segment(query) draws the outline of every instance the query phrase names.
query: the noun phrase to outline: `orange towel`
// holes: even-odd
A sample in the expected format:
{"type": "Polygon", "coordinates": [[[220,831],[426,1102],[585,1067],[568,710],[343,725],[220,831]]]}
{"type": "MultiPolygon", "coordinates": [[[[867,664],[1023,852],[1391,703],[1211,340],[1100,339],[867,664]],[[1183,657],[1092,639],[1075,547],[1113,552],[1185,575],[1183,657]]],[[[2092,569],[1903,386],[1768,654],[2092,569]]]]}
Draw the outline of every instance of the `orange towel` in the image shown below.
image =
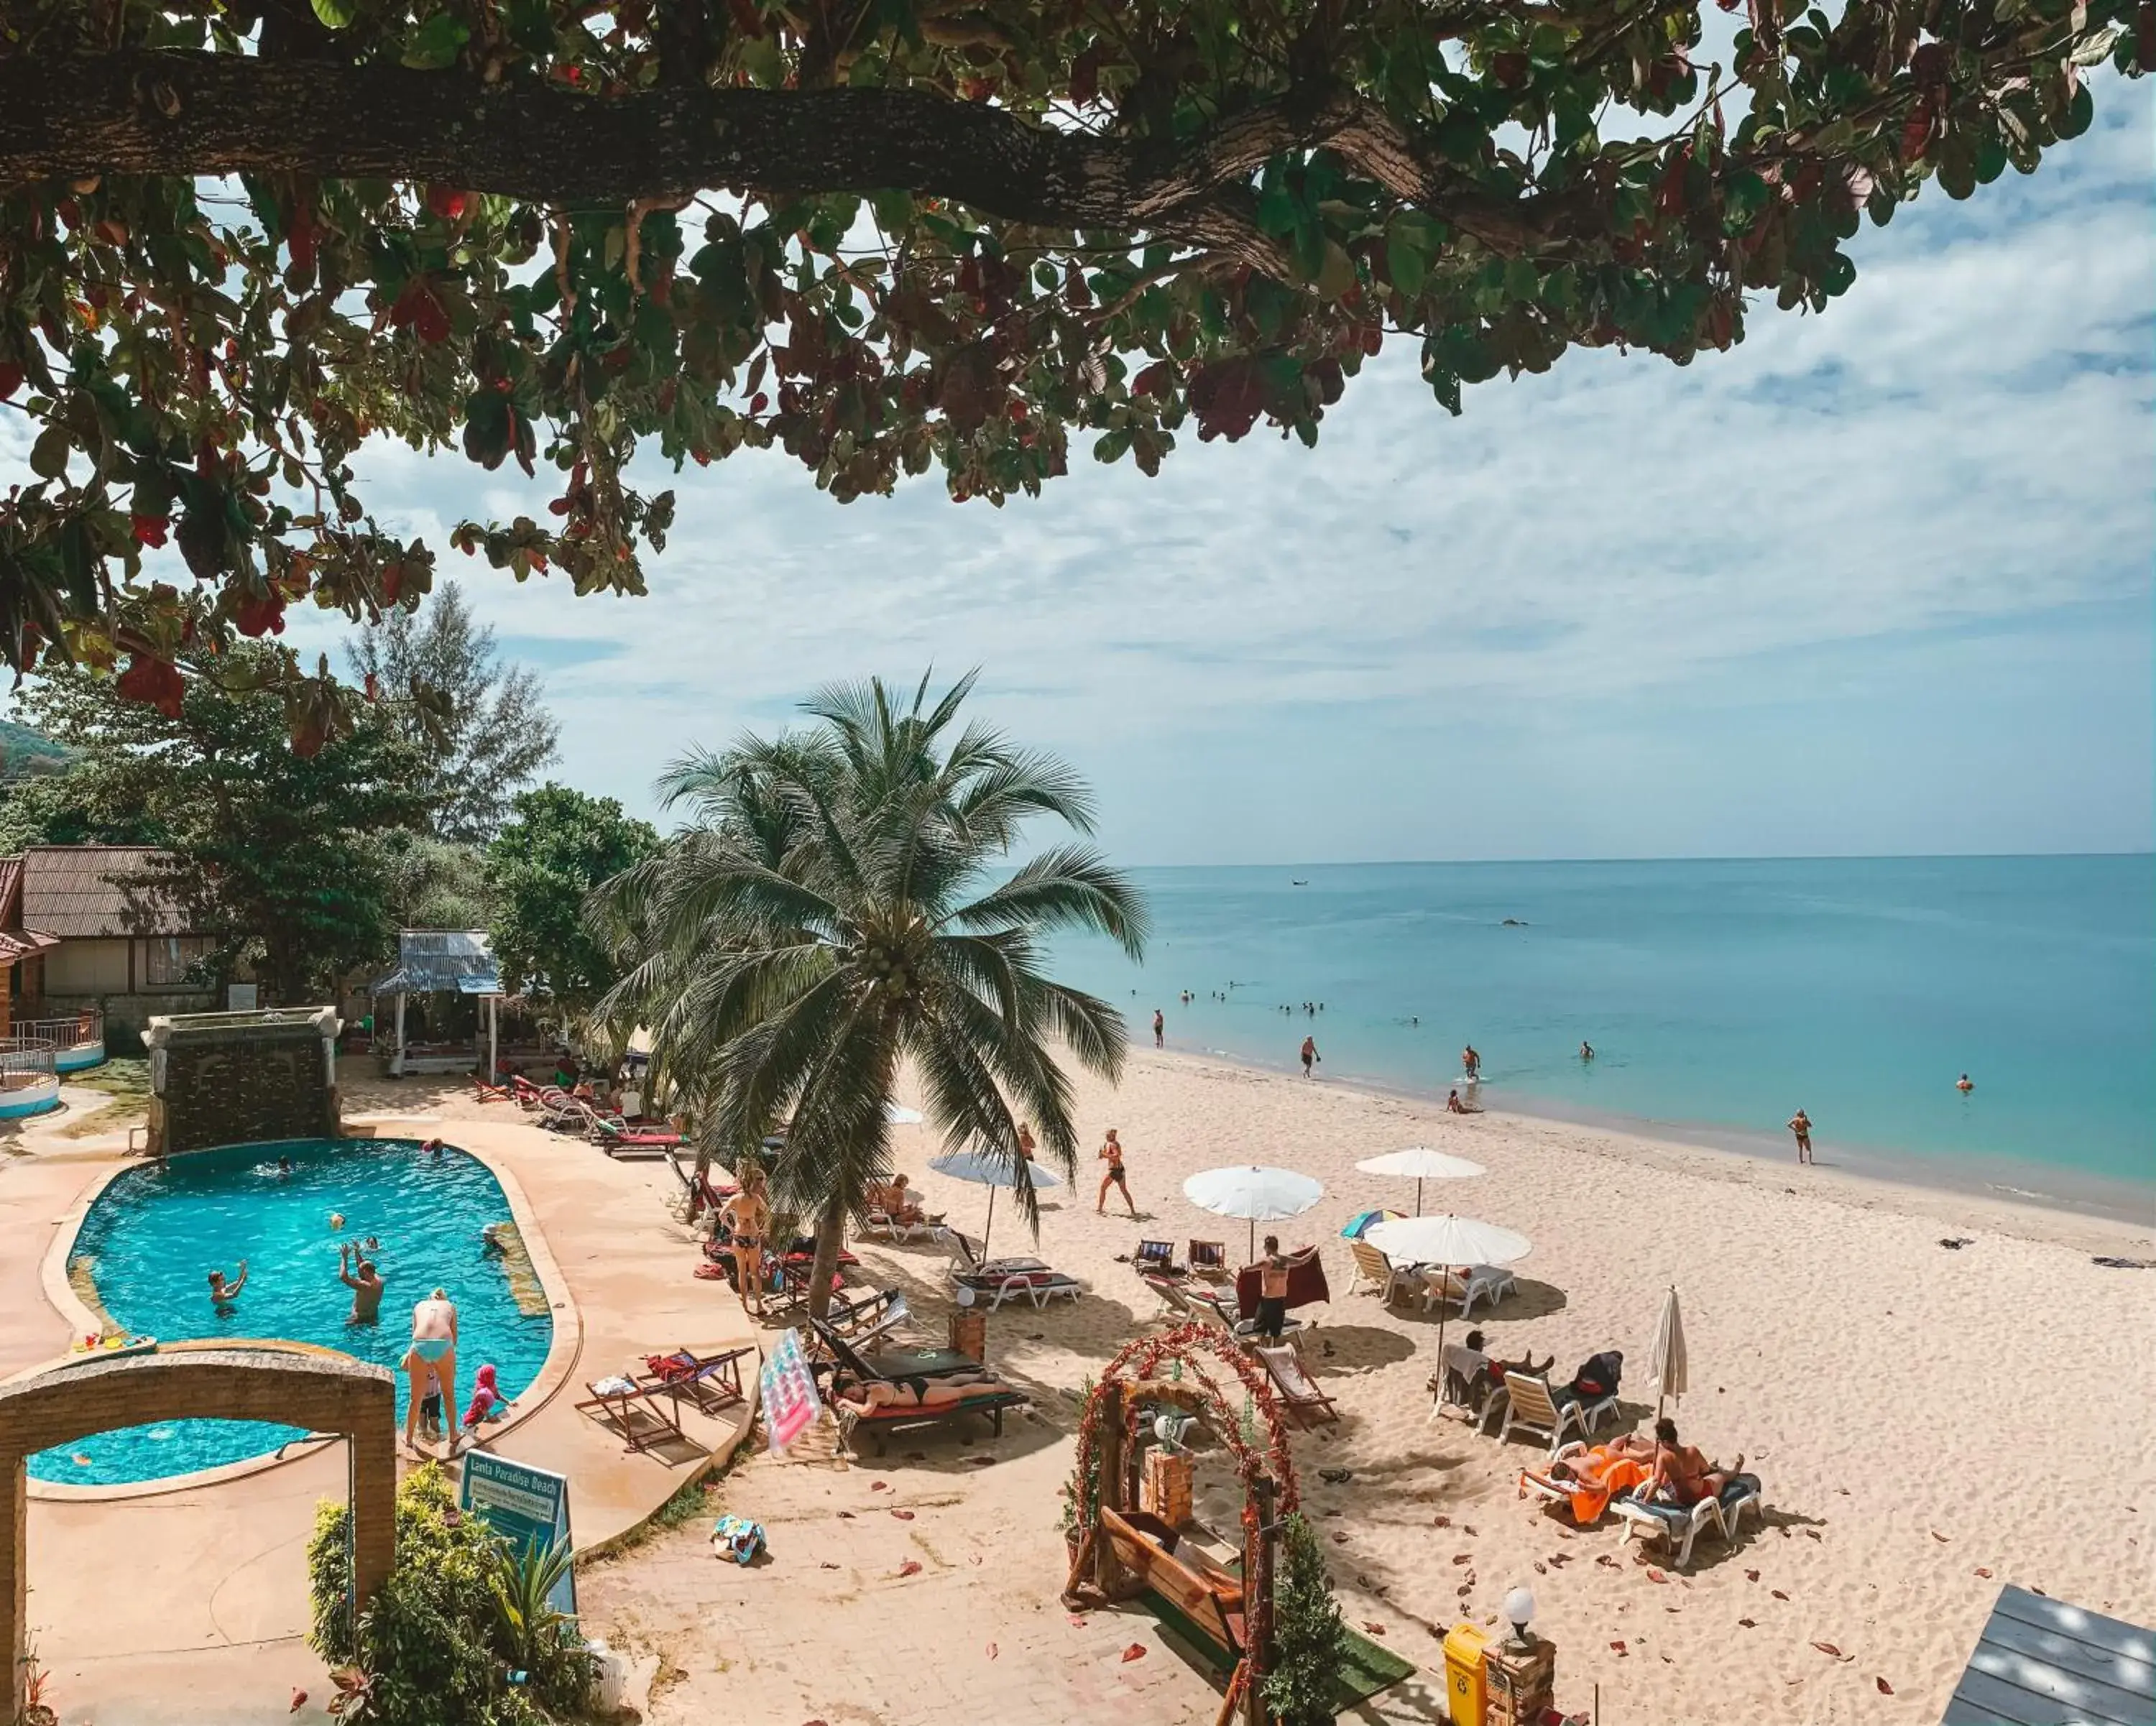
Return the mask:
{"type": "Polygon", "coordinates": [[[1570,1502],[1576,1524],[1584,1528],[1599,1520],[1614,1495],[1647,1481],[1651,1476],[1651,1466],[1634,1458],[1612,1453],[1601,1446],[1568,1460],[1573,1476],[1570,1502]]]}

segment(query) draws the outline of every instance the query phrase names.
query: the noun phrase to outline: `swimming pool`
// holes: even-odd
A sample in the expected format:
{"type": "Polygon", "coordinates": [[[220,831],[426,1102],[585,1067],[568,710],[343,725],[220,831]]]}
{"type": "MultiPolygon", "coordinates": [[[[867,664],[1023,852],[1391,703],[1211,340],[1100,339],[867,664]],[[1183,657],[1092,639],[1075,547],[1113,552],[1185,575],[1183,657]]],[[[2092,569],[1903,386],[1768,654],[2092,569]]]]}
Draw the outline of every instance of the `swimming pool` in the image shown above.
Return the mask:
{"type": "MultiPolygon", "coordinates": [[[[70,1252],[69,1273],[80,1288],[85,1272],[115,1324],[167,1341],[197,1338],[283,1338],[324,1345],[395,1370],[409,1344],[411,1307],[439,1286],[459,1307],[458,1392],[468,1399],[475,1368],[493,1362],[502,1393],[514,1400],[536,1380],[552,1342],[552,1315],[527,1268],[487,1251],[481,1231],[511,1215],[499,1181],[481,1161],[456,1149],[426,1157],[415,1140],[296,1140],[194,1153],[121,1173],[94,1201],[70,1252]],[[386,1284],[377,1324],[350,1324],[352,1292],[338,1280],[340,1244],[368,1240],[386,1284]],[[222,1311],[212,1306],[206,1280],[212,1268],[230,1274],[245,1258],[249,1279],[237,1300],[222,1311]]],[[[300,1436],[300,1429],[254,1421],[182,1421],[112,1430],[28,1459],[33,1478],[78,1486],[115,1485],[162,1478],[259,1457],[300,1436]]],[[[398,1372],[398,1419],[403,1419],[408,1385],[398,1372]]]]}

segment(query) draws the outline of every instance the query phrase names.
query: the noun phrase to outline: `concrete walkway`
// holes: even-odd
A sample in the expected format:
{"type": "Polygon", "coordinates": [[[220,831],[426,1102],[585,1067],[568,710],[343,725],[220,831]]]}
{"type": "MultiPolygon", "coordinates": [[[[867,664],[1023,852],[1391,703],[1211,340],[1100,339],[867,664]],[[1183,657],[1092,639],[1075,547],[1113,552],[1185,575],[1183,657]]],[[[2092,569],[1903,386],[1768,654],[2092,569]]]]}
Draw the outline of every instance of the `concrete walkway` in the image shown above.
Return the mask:
{"type": "MultiPolygon", "coordinates": [[[[344,1447],[333,1444],[239,1479],[119,1501],[33,1499],[28,1512],[30,1615],[51,1702],[64,1722],[145,1726],[155,1722],[288,1720],[295,1688],[310,1693],[298,1719],[321,1719],[330,1687],[301,1641],[308,1616],[304,1556],[316,1503],[346,1493],[344,1447]]],[[[543,1405],[488,1447],[570,1478],[572,1532],[580,1550],[602,1549],[641,1524],[672,1494],[730,1452],[745,1424],[745,1410],[717,1422],[684,1411],[693,1447],[668,1454],[626,1455],[619,1438],[573,1408],[586,1380],[621,1371],[653,1351],[753,1342],[755,1333],[726,1284],[695,1280],[696,1242],[670,1212],[675,1183],[664,1165],[615,1164],[594,1147],[525,1125],[511,1110],[500,1121],[449,1121],[425,1129],[485,1156],[519,1186],[542,1238],[533,1254],[559,1303],[565,1288],[576,1310],[557,1313],[557,1348],[534,1393],[543,1405]]],[[[12,1136],[0,1160],[0,1376],[11,1376],[65,1352],[71,1325],[48,1296],[40,1272],[59,1230],[119,1160],[105,1144],[89,1147],[48,1130],[12,1136]]],[[[380,1136],[403,1135],[394,1119],[370,1124],[380,1136]]]]}

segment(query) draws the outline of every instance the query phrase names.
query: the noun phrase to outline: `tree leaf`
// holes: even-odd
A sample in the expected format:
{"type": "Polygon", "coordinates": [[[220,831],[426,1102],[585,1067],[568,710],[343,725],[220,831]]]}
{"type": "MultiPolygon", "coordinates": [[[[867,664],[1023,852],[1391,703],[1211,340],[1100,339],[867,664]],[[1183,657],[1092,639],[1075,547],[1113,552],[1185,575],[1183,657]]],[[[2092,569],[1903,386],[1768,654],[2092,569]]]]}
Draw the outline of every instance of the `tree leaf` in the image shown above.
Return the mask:
{"type": "Polygon", "coordinates": [[[70,449],[70,441],[64,429],[53,423],[44,429],[33,444],[29,456],[29,464],[33,472],[42,479],[59,481],[65,475],[70,449]]]}
{"type": "Polygon", "coordinates": [[[357,0],[312,0],[312,10],[321,24],[329,29],[335,30],[349,27],[356,15],[357,0]]]}
{"type": "Polygon", "coordinates": [[[417,69],[439,69],[453,64],[470,38],[470,28],[453,15],[444,12],[430,18],[409,38],[403,56],[403,65],[417,69]]]}

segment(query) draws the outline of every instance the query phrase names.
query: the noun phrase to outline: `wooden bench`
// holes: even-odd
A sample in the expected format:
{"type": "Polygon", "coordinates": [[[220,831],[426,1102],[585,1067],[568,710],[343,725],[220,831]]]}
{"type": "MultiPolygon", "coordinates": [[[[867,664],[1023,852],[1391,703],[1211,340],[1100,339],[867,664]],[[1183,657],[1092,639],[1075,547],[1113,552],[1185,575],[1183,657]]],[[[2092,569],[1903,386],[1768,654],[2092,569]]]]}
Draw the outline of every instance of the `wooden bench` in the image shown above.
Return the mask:
{"type": "Polygon", "coordinates": [[[1104,1507],[1100,1513],[1100,1535],[1107,1541],[1117,1563],[1168,1610],[1163,1616],[1226,1668],[1239,1667],[1245,1654],[1245,1626],[1242,1581],[1193,1549],[1177,1550],[1182,1544],[1178,1531],[1143,1511],[1120,1512],[1104,1507]]]}

